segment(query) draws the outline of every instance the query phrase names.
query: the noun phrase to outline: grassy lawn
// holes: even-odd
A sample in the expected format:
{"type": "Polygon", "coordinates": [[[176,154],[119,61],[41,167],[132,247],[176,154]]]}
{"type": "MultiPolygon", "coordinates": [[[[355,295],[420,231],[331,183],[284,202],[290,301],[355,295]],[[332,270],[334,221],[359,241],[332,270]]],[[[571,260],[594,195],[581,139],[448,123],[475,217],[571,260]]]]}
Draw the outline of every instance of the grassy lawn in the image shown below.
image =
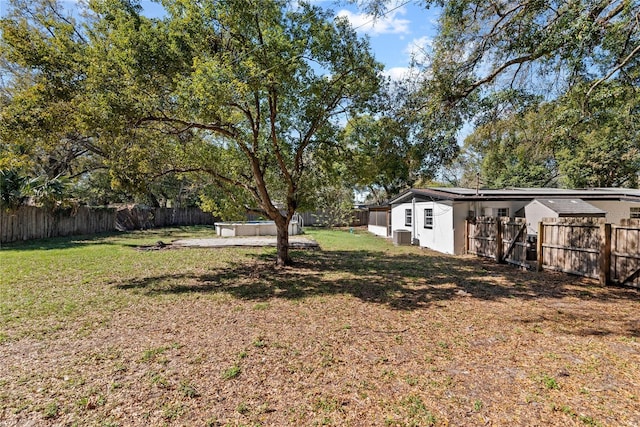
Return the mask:
{"type": "Polygon", "coordinates": [[[561,274],[527,272],[471,257],[452,257],[413,247],[398,247],[364,232],[308,230],[322,250],[294,251],[295,268],[275,269],[273,248],[205,248],[146,250],[157,241],[214,236],[213,228],[191,227],[82,238],[66,238],[1,246],[0,251],[0,426],[21,425],[144,426],[149,425],[226,426],[350,425],[355,426],[550,426],[640,426],[640,291],[600,287],[591,281],[561,274]]]}

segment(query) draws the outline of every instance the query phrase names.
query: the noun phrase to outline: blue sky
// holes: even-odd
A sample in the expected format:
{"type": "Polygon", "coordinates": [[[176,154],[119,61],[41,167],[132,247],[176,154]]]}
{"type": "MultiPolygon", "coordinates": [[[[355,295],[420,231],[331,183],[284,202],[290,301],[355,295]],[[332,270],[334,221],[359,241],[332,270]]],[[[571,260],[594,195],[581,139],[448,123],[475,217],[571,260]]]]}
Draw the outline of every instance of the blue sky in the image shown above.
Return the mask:
{"type": "Polygon", "coordinates": [[[387,14],[376,19],[364,13],[353,5],[336,5],[329,1],[316,2],[321,6],[333,9],[336,14],[347,18],[361,35],[367,35],[370,39],[371,45],[377,59],[385,65],[385,72],[393,78],[399,78],[408,68],[412,55],[420,56],[428,50],[436,34],[439,9],[433,7],[427,10],[419,0],[389,2],[389,10],[387,14]]]}

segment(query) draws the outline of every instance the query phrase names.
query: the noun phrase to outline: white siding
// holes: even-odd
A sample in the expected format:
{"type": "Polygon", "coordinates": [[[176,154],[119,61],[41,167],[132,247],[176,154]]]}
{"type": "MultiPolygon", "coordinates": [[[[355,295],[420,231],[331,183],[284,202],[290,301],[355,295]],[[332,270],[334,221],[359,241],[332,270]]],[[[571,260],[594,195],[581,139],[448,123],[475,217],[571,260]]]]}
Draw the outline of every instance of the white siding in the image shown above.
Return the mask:
{"type": "Polygon", "coordinates": [[[411,227],[405,225],[405,209],[411,209],[412,205],[411,203],[401,203],[403,204],[393,205],[391,210],[391,214],[392,232],[396,230],[411,230],[411,227]]]}
{"type": "Polygon", "coordinates": [[[405,226],[405,209],[412,209],[412,202],[392,206],[392,230],[408,230],[413,232],[413,238],[418,239],[420,246],[429,248],[440,252],[459,255],[464,254],[466,233],[465,223],[471,209],[476,215],[491,214],[499,208],[508,208],[511,217],[528,202],[523,201],[501,202],[460,202],[440,201],[438,202],[416,202],[413,218],[413,227],[405,226]],[[424,229],[424,211],[427,207],[433,209],[433,229],[424,229]]]}
{"type": "Polygon", "coordinates": [[[385,226],[378,226],[369,224],[368,227],[368,231],[376,235],[383,237],[387,237],[387,227],[385,226]]]}
{"type": "Polygon", "coordinates": [[[454,254],[454,235],[453,212],[453,205],[449,202],[417,202],[415,210],[415,238],[418,239],[420,246],[429,248],[440,252],[454,254]],[[433,223],[432,228],[425,228],[425,209],[432,209],[433,213],[433,223]]]}
{"type": "Polygon", "coordinates": [[[450,211],[452,210],[451,206],[433,202],[416,202],[414,208],[414,204],[410,202],[392,206],[391,216],[392,222],[392,232],[396,230],[408,230],[412,232],[412,239],[417,239],[420,246],[430,248],[442,252],[449,253],[453,253],[453,239],[452,224],[450,211]],[[424,229],[424,212],[427,207],[433,209],[433,229],[424,229]],[[413,209],[412,226],[405,225],[405,209],[413,209]]]}
{"type": "Polygon", "coordinates": [[[606,221],[613,224],[619,224],[621,219],[625,219],[630,217],[630,207],[640,207],[640,203],[635,202],[621,201],[604,201],[590,200],[587,202],[594,206],[599,208],[607,212],[606,217],[606,221]]]}
{"type": "Polygon", "coordinates": [[[527,228],[527,234],[538,234],[538,225],[540,221],[544,218],[558,218],[559,214],[548,207],[535,200],[529,204],[525,207],[527,228]]]}
{"type": "MultiPolygon", "coordinates": [[[[393,205],[391,211],[392,234],[394,230],[407,230],[412,232],[412,237],[418,240],[420,246],[451,254],[464,254],[466,233],[465,222],[471,210],[478,216],[496,216],[499,208],[507,208],[511,217],[524,208],[532,200],[517,200],[513,201],[452,202],[447,201],[429,202],[416,202],[412,220],[412,226],[405,226],[405,210],[413,207],[412,202],[393,205]],[[424,211],[427,207],[433,209],[433,229],[424,229],[424,211]]],[[[630,207],[640,207],[640,203],[634,202],[612,201],[597,201],[587,200],[590,204],[607,212],[606,218],[608,222],[616,224],[623,218],[630,218],[630,207]]],[[[532,213],[527,212],[528,233],[532,234],[537,233],[537,224],[541,218],[558,216],[550,209],[540,204],[532,208],[532,213]]]]}
{"type": "Polygon", "coordinates": [[[514,217],[518,211],[530,202],[530,199],[525,201],[492,201],[472,202],[468,202],[469,209],[475,212],[476,216],[483,216],[496,217],[499,209],[508,209],[509,217],[514,217]]]}

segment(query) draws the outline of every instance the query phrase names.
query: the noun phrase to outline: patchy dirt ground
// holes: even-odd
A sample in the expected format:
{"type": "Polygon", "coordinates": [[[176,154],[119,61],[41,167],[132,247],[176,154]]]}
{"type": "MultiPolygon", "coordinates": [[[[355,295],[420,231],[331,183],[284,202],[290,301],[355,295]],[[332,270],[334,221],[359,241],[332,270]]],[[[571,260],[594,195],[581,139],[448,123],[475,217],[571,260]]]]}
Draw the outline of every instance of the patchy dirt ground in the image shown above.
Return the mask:
{"type": "Polygon", "coordinates": [[[561,274],[531,273],[473,258],[454,258],[420,250],[405,254],[388,254],[363,251],[313,251],[305,254],[296,268],[276,270],[262,257],[212,274],[172,277],[168,284],[161,278],[109,284],[121,291],[145,295],[142,301],[106,316],[98,315],[68,322],[41,338],[26,337],[0,343],[0,426],[90,425],[103,426],[175,425],[180,426],[302,425],[395,426],[640,426],[640,294],[636,289],[600,288],[592,282],[561,274]],[[155,298],[168,292],[173,298],[155,298]]]}

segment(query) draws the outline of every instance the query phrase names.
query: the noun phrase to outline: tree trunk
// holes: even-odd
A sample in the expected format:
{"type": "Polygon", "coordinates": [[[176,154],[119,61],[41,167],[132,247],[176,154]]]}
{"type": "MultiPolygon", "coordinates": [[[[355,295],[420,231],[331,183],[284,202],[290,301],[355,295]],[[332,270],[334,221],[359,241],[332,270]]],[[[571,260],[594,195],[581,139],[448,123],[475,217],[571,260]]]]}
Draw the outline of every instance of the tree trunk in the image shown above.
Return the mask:
{"type": "Polygon", "coordinates": [[[292,261],[289,255],[289,235],[288,228],[290,220],[283,217],[281,221],[276,221],[277,233],[277,254],[276,265],[281,266],[287,266],[292,264],[292,261]]]}

